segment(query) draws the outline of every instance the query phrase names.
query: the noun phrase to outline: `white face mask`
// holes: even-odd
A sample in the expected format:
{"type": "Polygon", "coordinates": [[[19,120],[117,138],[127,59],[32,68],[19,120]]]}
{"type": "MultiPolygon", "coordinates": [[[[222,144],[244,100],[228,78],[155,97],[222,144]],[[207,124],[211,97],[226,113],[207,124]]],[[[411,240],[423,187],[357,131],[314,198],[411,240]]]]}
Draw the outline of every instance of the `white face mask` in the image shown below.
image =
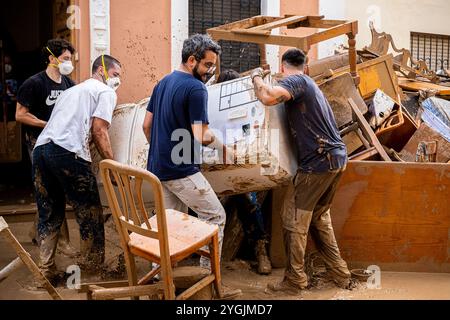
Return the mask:
{"type": "Polygon", "coordinates": [[[12,69],[12,66],[9,64],[5,64],[5,73],[11,73],[12,69]]]}
{"type": "Polygon", "coordinates": [[[121,83],[121,82],[120,78],[116,77],[112,77],[114,78],[108,78],[106,81],[106,85],[107,85],[114,90],[117,90],[121,83]]]}
{"type": "Polygon", "coordinates": [[[74,68],[71,61],[65,61],[61,63],[59,63],[58,68],[61,75],[69,75],[73,72],[74,68]]]}

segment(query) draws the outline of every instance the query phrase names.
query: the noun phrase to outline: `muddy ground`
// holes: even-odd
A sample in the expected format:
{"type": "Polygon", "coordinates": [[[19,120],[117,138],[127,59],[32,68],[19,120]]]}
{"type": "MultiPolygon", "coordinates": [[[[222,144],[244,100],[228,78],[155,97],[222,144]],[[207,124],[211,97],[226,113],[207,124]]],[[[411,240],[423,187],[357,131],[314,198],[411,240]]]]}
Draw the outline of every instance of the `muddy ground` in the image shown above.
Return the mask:
{"type": "MultiPolygon", "coordinates": [[[[381,272],[381,289],[368,289],[365,284],[359,284],[357,288],[351,291],[339,289],[330,283],[322,283],[319,287],[304,292],[299,296],[294,296],[266,293],[265,288],[268,283],[279,280],[283,274],[283,269],[275,269],[270,276],[262,276],[257,274],[254,269],[254,263],[247,261],[238,260],[226,263],[222,266],[223,281],[226,285],[242,289],[243,295],[238,299],[247,300],[361,300],[382,299],[393,300],[404,299],[408,300],[431,299],[439,299],[450,300],[450,274],[407,273],[381,272]]],[[[45,300],[50,298],[45,292],[28,290],[28,286],[32,278],[27,268],[23,267],[7,279],[0,283],[0,299],[17,300],[23,299],[32,300],[45,300]]],[[[106,237],[106,260],[110,269],[120,271],[117,257],[121,252],[119,241],[112,219],[109,219],[105,225],[106,237]]],[[[23,245],[31,254],[34,260],[37,261],[38,249],[31,243],[28,234],[32,223],[16,223],[9,225],[12,231],[23,245]]],[[[4,240],[0,238],[0,268],[4,267],[15,258],[15,253],[4,240]]],[[[86,299],[85,294],[81,294],[74,290],[62,288],[58,288],[64,298],[74,300],[86,299]]],[[[74,220],[68,220],[73,244],[78,247],[79,234],[77,230],[78,226],[74,220]]],[[[73,264],[72,260],[58,253],[57,260],[58,268],[63,269],[73,264]]],[[[144,275],[149,267],[148,262],[138,259],[137,264],[140,275],[144,275]]],[[[82,282],[101,281],[100,277],[82,277],[82,282]]]]}

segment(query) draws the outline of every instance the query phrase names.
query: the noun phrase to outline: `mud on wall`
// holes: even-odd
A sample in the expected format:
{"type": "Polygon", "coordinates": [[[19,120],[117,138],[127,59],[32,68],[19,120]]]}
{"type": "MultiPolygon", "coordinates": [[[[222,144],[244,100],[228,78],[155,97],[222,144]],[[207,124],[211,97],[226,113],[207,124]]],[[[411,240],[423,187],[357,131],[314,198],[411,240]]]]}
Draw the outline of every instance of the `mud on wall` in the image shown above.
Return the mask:
{"type": "Polygon", "coordinates": [[[157,82],[166,74],[171,71],[171,32],[170,9],[170,1],[164,0],[132,0],[128,1],[115,1],[111,3],[110,21],[111,25],[111,54],[116,57],[122,62],[123,68],[122,84],[118,91],[118,104],[139,101],[145,97],[149,96],[157,82]]]}

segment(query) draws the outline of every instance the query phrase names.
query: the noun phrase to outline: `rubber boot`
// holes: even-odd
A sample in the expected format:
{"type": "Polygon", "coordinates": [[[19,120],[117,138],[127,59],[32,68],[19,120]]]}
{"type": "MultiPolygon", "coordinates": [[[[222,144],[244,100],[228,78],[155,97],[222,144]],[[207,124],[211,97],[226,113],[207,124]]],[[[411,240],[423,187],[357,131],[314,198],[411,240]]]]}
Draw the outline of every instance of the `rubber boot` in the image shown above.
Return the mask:
{"type": "Polygon", "coordinates": [[[267,253],[266,246],[266,241],[264,240],[258,240],[257,242],[256,251],[256,255],[258,266],[257,270],[259,274],[266,275],[270,274],[272,270],[272,268],[270,260],[267,253]]]}
{"type": "Polygon", "coordinates": [[[64,219],[60,229],[59,236],[58,244],[57,248],[59,252],[70,258],[74,258],[78,256],[79,254],[77,250],[71,245],[67,220],[65,217],[64,219]]]}

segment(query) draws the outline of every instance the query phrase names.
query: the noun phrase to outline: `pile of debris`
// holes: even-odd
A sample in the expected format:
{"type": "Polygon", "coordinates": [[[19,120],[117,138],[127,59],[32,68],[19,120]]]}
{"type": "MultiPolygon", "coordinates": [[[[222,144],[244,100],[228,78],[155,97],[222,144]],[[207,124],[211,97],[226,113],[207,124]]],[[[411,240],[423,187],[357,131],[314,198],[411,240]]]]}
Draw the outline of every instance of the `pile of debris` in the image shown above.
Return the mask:
{"type": "Polygon", "coordinates": [[[375,160],[409,162],[429,162],[450,163],[450,98],[450,77],[445,74],[438,74],[429,70],[424,61],[415,61],[408,50],[396,48],[391,36],[384,33],[378,33],[371,24],[372,36],[372,44],[358,52],[358,78],[352,78],[349,72],[348,54],[342,53],[311,63],[310,76],[317,82],[332,106],[339,129],[347,146],[350,160],[375,160]],[[391,45],[396,55],[388,54],[391,45]]]}

